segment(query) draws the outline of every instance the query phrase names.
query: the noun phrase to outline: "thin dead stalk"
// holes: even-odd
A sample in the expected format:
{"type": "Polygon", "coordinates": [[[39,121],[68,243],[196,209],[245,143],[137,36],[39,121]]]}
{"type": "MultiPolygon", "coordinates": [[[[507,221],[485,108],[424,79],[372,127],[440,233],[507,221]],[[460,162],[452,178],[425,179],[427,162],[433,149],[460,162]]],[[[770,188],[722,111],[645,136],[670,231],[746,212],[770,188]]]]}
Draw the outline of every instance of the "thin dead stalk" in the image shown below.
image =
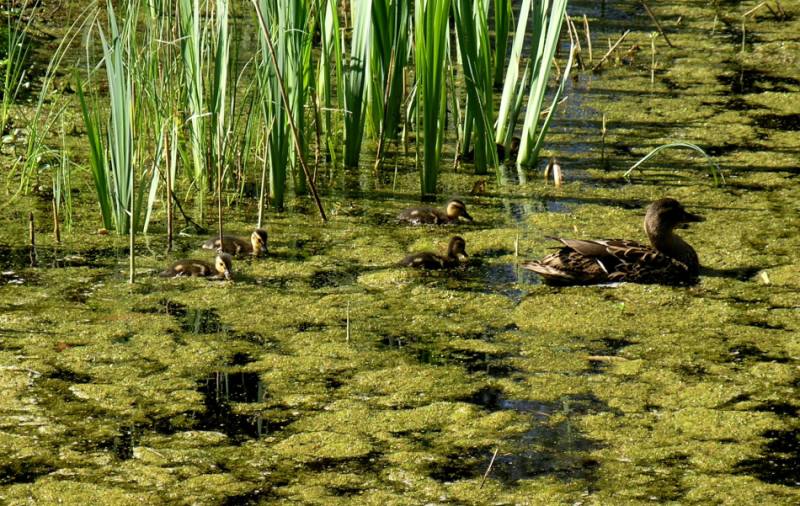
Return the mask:
{"type": "Polygon", "coordinates": [[[53,220],[54,234],[54,238],[57,243],[60,243],[61,236],[60,235],[60,226],[59,219],[57,202],[56,202],[55,197],[52,201],[53,220]]]}
{"type": "Polygon", "coordinates": [[[609,57],[613,52],[630,33],[630,29],[625,31],[622,35],[609,49],[606,53],[601,59],[592,69],[592,71],[598,70],[602,65],[609,57]]]}
{"type": "Polygon", "coordinates": [[[31,248],[35,248],[35,229],[34,216],[33,212],[29,212],[29,245],[31,248]]]}
{"type": "Polygon", "coordinates": [[[586,14],[583,15],[584,29],[587,46],[589,59],[589,63],[591,64],[593,59],[592,54],[592,48],[590,32],[589,23],[586,14]]]}
{"type": "Polygon", "coordinates": [[[480,485],[479,488],[483,487],[487,478],[491,471],[494,462],[498,453],[499,449],[500,448],[496,448],[494,452],[490,462],[484,474],[480,485]]]}
{"type": "Polygon", "coordinates": [[[671,48],[674,48],[674,46],[671,42],[667,36],[660,23],[645,1],[644,0],[640,0],[641,5],[643,6],[649,16],[656,26],[659,32],[671,48]]]}

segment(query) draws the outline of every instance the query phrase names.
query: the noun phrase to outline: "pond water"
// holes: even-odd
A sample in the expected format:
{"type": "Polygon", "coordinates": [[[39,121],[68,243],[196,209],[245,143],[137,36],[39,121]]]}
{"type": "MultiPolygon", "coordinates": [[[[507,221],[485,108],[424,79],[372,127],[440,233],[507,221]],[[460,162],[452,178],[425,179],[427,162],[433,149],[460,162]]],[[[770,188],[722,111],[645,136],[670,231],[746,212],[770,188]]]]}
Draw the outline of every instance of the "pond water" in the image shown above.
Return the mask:
{"type": "MultiPolygon", "coordinates": [[[[128,286],[126,240],[96,233],[99,222],[88,177],[77,177],[75,228],[56,245],[49,234],[50,199],[31,194],[1,208],[0,224],[0,503],[128,504],[133,503],[226,504],[294,503],[619,504],[655,503],[796,504],[800,501],[800,200],[800,5],[783,1],[789,19],[777,19],[765,10],[749,21],[742,53],[741,15],[757,2],[659,1],[656,10],[675,48],[656,38],[656,81],[650,81],[650,21],[637,2],[571,2],[570,14],[590,17],[595,63],[624,30],[631,28],[620,62],[613,56],[600,72],[577,72],[548,139],[547,154],[559,156],[567,182],[557,189],[530,173],[528,182],[502,184],[489,177],[486,194],[468,195],[477,180],[468,165],[441,174],[442,196],[463,195],[475,223],[441,228],[399,226],[392,217],[416,201],[418,178],[412,167],[388,165],[381,181],[332,173],[323,192],[330,223],[320,224],[310,201],[295,198],[284,213],[267,214],[270,254],[265,260],[234,260],[234,283],[156,276],[177,254],[201,257],[199,236],[178,237],[176,254],[165,256],[162,215],[137,245],[138,280],[128,286]],[[546,287],[518,263],[550,252],[548,236],[644,238],[641,223],[647,203],[664,195],[676,198],[708,220],[680,233],[697,251],[704,268],[697,286],[546,287]],[[420,274],[396,265],[410,251],[443,249],[455,233],[465,237],[470,265],[453,273],[420,274]],[[727,184],[715,187],[701,159],[686,151],[664,152],[626,183],[620,174],[655,146],[677,140],[698,143],[716,157],[727,184]],[[39,223],[36,251],[27,246],[28,211],[39,223]],[[600,130],[604,114],[608,131],[603,142],[600,130]]],[[[226,212],[226,230],[247,235],[256,219],[256,209],[246,201],[226,212]]]]}

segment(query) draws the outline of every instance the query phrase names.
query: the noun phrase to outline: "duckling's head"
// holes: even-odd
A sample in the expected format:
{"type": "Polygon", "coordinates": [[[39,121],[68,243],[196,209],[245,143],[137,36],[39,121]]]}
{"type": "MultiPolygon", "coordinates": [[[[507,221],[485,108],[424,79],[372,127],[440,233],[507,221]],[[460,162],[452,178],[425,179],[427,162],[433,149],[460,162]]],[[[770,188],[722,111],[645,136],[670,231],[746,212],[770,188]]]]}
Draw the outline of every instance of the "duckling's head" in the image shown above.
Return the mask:
{"type": "Polygon", "coordinates": [[[219,253],[215,259],[215,267],[219,275],[224,276],[225,280],[230,280],[232,275],[232,256],[227,253],[219,253]]]}
{"type": "Polygon", "coordinates": [[[667,235],[675,228],[687,228],[689,222],[700,222],[706,220],[701,216],[687,212],[684,208],[677,200],[670,198],[663,198],[654,202],[648,207],[645,218],[644,225],[645,230],[649,237],[657,237],[667,235]]]}
{"type": "Polygon", "coordinates": [[[258,255],[267,253],[267,243],[268,239],[267,232],[262,229],[256,229],[251,235],[251,242],[253,250],[253,254],[257,256],[258,255]]]}
{"type": "Polygon", "coordinates": [[[449,219],[454,220],[458,218],[459,216],[464,218],[471,222],[474,220],[469,214],[466,209],[465,204],[460,200],[456,199],[452,199],[447,203],[446,210],[446,214],[449,219]]]}
{"type": "Polygon", "coordinates": [[[448,256],[451,258],[456,258],[460,260],[464,260],[469,257],[465,249],[466,242],[462,237],[458,236],[454,236],[449,242],[448,251],[448,256]]]}

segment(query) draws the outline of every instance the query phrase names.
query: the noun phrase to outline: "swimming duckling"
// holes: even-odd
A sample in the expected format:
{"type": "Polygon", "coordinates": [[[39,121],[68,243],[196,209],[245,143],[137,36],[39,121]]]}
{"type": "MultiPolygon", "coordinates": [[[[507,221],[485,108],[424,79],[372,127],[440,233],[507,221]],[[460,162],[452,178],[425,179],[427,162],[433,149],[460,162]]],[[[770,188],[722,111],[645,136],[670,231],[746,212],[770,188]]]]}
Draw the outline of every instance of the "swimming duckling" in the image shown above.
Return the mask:
{"type": "MultiPolygon", "coordinates": [[[[235,256],[246,254],[257,256],[267,253],[267,242],[268,238],[266,230],[261,229],[255,229],[249,238],[243,237],[224,235],[222,251],[235,256]]],[[[215,250],[219,250],[219,237],[209,239],[202,244],[203,249],[215,250]]]]}
{"type": "Polygon", "coordinates": [[[648,207],[644,222],[644,228],[650,240],[651,247],[629,240],[582,240],[551,238],[565,245],[560,250],[537,261],[529,262],[521,266],[542,276],[547,285],[583,285],[613,282],[627,282],[673,284],[683,284],[696,282],[699,271],[699,261],[695,250],[672,231],[676,228],[687,228],[687,223],[704,221],[704,217],[687,212],[679,202],[671,198],[664,198],[654,202],[648,207]]]}
{"type": "Polygon", "coordinates": [[[455,267],[459,265],[462,258],[466,259],[468,256],[465,250],[465,240],[459,236],[455,236],[449,241],[448,251],[446,256],[439,255],[431,252],[424,252],[412,253],[401,260],[400,265],[404,266],[427,269],[446,269],[455,267]]]}
{"type": "Polygon", "coordinates": [[[467,211],[465,205],[461,200],[453,199],[448,202],[444,211],[427,206],[422,206],[409,208],[401,212],[398,216],[399,221],[406,222],[414,225],[425,224],[438,224],[436,225],[455,223],[462,217],[471,222],[474,221],[467,211]]]}
{"type": "Polygon", "coordinates": [[[175,277],[186,276],[205,277],[217,279],[223,278],[227,280],[231,280],[232,260],[232,256],[227,253],[219,253],[215,259],[214,265],[202,260],[192,259],[185,259],[179,260],[159,275],[163,277],[175,277]]]}

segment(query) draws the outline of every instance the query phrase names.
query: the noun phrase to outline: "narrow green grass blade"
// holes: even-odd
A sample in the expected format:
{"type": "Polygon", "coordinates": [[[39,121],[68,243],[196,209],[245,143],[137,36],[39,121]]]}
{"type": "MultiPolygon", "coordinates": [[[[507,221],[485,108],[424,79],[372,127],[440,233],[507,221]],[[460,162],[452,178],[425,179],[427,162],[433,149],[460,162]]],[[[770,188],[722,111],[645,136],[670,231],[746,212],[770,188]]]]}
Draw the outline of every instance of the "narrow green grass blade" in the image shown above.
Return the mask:
{"type": "Polygon", "coordinates": [[[690,149],[695,151],[704,156],[708,164],[709,173],[713,178],[715,185],[725,184],[724,176],[717,162],[700,147],[694,144],[686,142],[675,142],[656,147],[627,170],[622,176],[629,180],[632,172],[643,164],[651,159],[663,150],[675,148],[690,149]]]}

